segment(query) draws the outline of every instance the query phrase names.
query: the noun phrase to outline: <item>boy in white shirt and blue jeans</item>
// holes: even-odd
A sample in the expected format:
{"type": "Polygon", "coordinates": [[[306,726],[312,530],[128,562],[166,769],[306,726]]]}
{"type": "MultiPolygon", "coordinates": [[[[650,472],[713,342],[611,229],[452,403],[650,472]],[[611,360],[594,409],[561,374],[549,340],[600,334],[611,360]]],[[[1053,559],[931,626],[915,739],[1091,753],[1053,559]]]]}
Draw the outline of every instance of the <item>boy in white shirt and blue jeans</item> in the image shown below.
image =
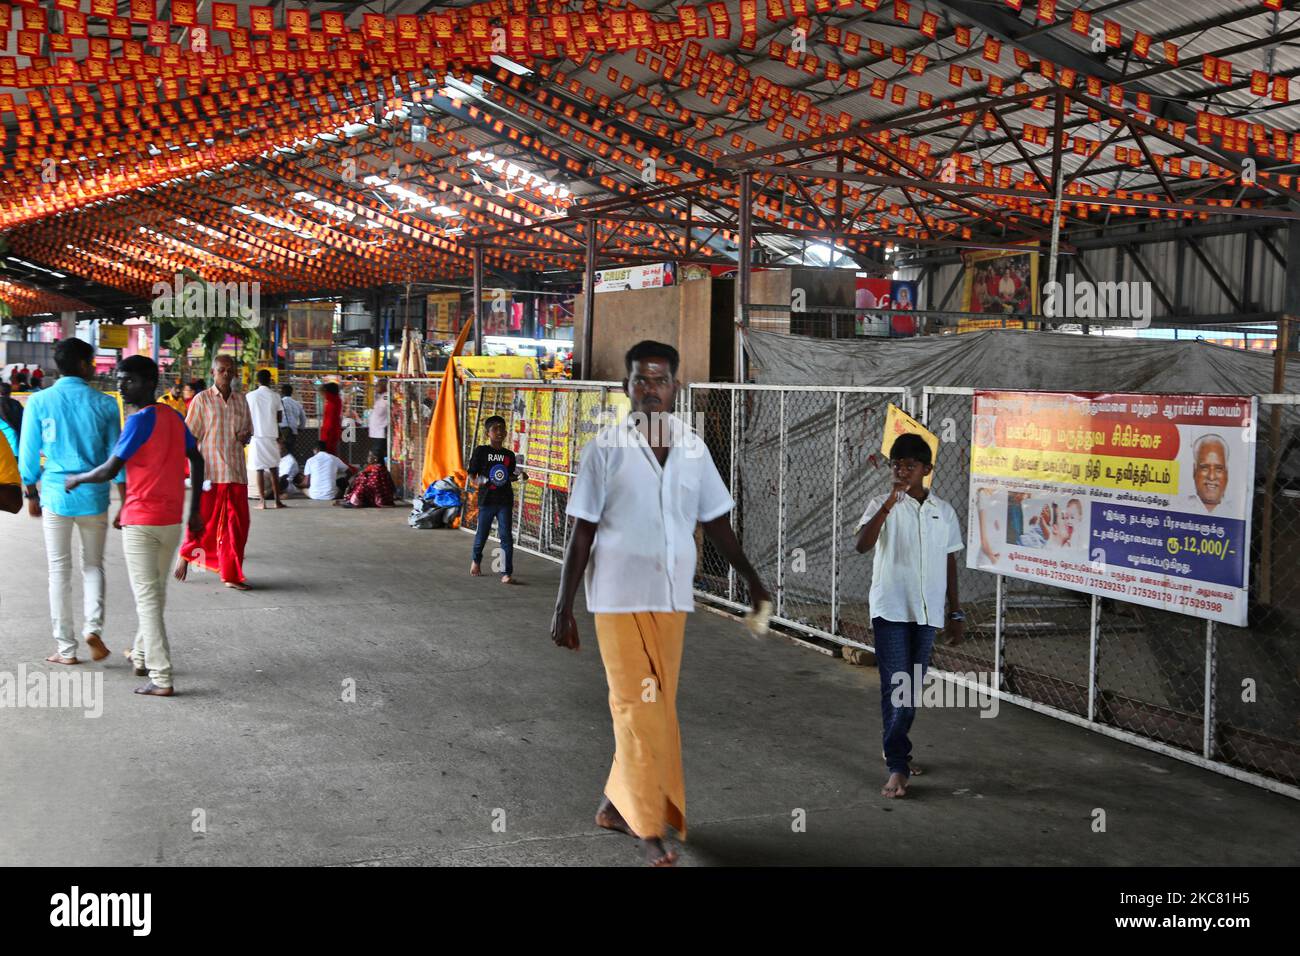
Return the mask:
{"type": "Polygon", "coordinates": [[[890,449],[890,464],[895,481],[889,493],[871,499],[858,525],[857,552],[862,553],[875,548],[869,603],[881,689],[883,751],[890,777],[880,792],[887,798],[905,797],[910,775],[921,771],[910,766],[911,746],[908,734],[915,716],[915,706],[897,706],[893,690],[901,685],[905,700],[917,703],[937,630],[947,623],[953,643],[962,639],[965,619],[958,598],[957,553],[966,547],[959,522],[953,507],[925,488],[924,479],[933,471],[931,448],[920,435],[906,434],[899,437],[890,449]]]}

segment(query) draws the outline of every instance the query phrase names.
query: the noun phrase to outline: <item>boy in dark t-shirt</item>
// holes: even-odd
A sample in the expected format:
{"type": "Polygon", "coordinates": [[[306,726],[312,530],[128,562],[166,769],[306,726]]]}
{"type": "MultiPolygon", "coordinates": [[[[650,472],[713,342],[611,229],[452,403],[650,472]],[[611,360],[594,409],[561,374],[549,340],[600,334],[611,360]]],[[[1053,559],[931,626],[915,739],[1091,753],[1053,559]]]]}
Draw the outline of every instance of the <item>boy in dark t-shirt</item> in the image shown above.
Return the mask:
{"type": "Polygon", "coordinates": [[[512,529],[513,497],[512,482],[526,479],[526,474],[518,469],[514,452],[504,446],[506,423],[502,416],[489,416],[484,424],[490,444],[476,446],[467,468],[471,485],[478,486],[478,524],[472,554],[471,575],[479,576],[482,553],[495,518],[505,563],[502,583],[511,584],[513,572],[513,538],[512,529]]]}

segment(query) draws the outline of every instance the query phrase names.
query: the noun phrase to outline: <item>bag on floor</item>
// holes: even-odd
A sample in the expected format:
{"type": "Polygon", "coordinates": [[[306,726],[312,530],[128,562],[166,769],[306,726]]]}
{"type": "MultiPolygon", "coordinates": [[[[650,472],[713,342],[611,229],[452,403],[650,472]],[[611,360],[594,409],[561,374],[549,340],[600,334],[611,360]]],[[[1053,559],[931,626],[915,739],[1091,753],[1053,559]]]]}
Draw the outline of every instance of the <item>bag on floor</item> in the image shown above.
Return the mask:
{"type": "Polygon", "coordinates": [[[424,499],[436,506],[443,509],[452,508],[459,509],[462,502],[460,488],[452,478],[445,478],[431,484],[424,495],[424,499]]]}
{"type": "Polygon", "coordinates": [[[442,510],[426,499],[420,499],[415,502],[408,518],[408,526],[414,529],[423,530],[428,530],[439,526],[438,520],[442,510]]]}

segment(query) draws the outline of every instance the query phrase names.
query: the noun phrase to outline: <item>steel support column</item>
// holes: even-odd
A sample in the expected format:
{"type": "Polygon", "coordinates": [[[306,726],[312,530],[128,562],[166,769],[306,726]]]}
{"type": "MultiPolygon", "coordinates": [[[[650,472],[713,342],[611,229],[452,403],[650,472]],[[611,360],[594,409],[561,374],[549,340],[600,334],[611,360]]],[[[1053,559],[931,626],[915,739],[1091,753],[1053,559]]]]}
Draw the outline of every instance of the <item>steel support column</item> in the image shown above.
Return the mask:
{"type": "Polygon", "coordinates": [[[593,378],[592,367],[594,323],[595,279],[597,256],[597,229],[595,219],[590,219],[586,224],[586,244],[585,248],[583,298],[584,305],[582,339],[581,376],[587,379],[593,378]]]}
{"type": "Polygon", "coordinates": [[[746,366],[744,355],[744,332],[748,327],[748,308],[750,296],[752,245],[752,173],[744,170],[739,176],[739,207],[738,270],[735,324],[736,328],[734,365],[736,382],[745,382],[746,366]]]}
{"type": "Polygon", "coordinates": [[[472,253],[472,297],[473,335],[476,355],[483,355],[482,308],[484,268],[484,253],[482,245],[474,245],[472,253]]]}

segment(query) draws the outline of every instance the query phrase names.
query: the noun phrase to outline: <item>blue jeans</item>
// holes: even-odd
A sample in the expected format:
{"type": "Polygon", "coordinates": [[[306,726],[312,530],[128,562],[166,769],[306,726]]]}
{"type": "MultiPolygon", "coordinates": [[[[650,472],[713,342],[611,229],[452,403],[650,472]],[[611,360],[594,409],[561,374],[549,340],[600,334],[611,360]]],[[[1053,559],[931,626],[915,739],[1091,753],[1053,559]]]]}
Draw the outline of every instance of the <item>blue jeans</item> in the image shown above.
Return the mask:
{"type": "Polygon", "coordinates": [[[908,734],[915,716],[915,706],[897,706],[893,699],[896,687],[909,688],[912,693],[904,698],[910,705],[920,699],[921,681],[928,666],[937,628],[911,623],[892,622],[878,617],[872,619],[874,644],[881,685],[882,732],[885,758],[889,772],[910,776],[908,764],[911,754],[911,745],[908,734]],[[906,682],[901,682],[895,675],[906,675],[906,682]]]}
{"type": "Polygon", "coordinates": [[[476,564],[481,562],[483,552],[494,518],[497,524],[497,530],[505,560],[504,575],[513,575],[512,504],[490,505],[485,504],[479,506],[477,528],[473,547],[472,558],[476,564]]]}

